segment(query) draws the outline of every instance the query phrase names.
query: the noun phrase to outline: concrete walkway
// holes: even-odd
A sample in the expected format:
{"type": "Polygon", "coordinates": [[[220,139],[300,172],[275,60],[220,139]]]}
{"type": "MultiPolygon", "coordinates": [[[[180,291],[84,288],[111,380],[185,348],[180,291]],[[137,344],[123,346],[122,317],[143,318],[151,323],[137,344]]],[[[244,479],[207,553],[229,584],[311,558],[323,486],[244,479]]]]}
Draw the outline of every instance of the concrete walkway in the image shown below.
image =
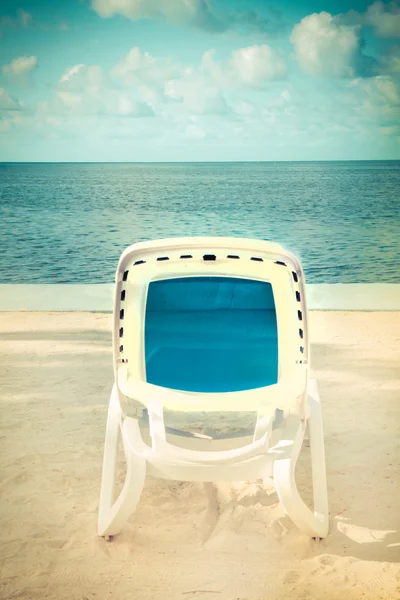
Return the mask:
{"type": "MultiPolygon", "coordinates": [[[[46,284],[40,285],[0,284],[0,311],[66,311],[113,312],[113,302],[114,284],[46,284]]],[[[313,310],[391,311],[400,310],[400,284],[307,284],[308,309],[313,310]]]]}

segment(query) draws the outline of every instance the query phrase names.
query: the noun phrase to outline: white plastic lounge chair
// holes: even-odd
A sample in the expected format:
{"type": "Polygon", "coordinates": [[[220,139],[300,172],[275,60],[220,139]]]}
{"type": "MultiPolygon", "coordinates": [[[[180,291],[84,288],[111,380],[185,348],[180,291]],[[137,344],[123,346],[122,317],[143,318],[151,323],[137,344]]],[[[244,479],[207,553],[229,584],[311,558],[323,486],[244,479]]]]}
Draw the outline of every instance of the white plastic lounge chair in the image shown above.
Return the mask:
{"type": "Polygon", "coordinates": [[[113,336],[115,381],[109,404],[99,511],[98,534],[107,537],[118,533],[134,511],[140,498],[147,473],[157,477],[186,481],[219,481],[248,480],[272,477],[280,500],[287,514],[300,529],[311,537],[322,538],[327,535],[329,523],[323,432],[320,403],[316,382],[309,379],[309,347],[304,275],[298,259],[278,244],[248,239],[208,237],[187,237],[133,244],[121,255],[116,275],[113,336]],[[257,411],[254,434],[250,442],[238,448],[216,451],[188,449],[169,441],[163,415],[168,410],[185,413],[230,411],[241,412],[257,411]],[[314,504],[313,511],[304,503],[297,490],[294,473],[308,424],[310,439],[314,504]],[[116,467],[120,435],[127,464],[126,480],[120,493],[115,500],[116,467]],[[144,412],[137,407],[143,407],[148,414],[150,444],[141,435],[140,417],[144,412]]]}

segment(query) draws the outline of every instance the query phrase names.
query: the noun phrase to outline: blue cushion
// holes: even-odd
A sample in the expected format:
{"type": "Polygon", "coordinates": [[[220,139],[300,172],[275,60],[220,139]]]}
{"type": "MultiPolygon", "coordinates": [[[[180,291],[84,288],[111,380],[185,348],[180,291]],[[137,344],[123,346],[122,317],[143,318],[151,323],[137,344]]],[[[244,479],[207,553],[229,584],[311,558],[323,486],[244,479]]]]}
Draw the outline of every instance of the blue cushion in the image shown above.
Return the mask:
{"type": "Polygon", "coordinates": [[[197,392],[219,392],[240,391],[270,385],[277,382],[278,368],[278,344],[275,305],[272,287],[270,283],[245,279],[222,277],[189,277],[156,281],[149,284],[145,321],[145,343],[146,377],[148,382],[169,388],[197,392]]]}

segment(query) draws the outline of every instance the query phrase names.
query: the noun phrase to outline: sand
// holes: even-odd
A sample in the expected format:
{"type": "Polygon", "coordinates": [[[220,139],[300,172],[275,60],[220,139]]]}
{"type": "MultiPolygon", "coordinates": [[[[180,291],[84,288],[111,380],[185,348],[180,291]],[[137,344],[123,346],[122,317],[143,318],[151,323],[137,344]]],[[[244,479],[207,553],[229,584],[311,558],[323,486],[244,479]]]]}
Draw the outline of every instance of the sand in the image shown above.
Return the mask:
{"type": "MultiPolygon", "coordinates": [[[[1,484],[0,599],[97,599],[162,600],[189,599],[214,600],[309,600],[400,599],[400,435],[400,312],[311,312],[312,366],[319,383],[323,404],[331,517],[331,534],[320,543],[306,538],[285,516],[273,490],[259,482],[220,484],[182,483],[148,479],[140,505],[121,534],[109,543],[95,535],[107,404],[112,381],[111,344],[111,315],[87,313],[1,313],[0,333],[1,436],[0,441],[1,484]]],[[[298,482],[306,499],[310,495],[306,449],[299,466],[298,482]]]]}

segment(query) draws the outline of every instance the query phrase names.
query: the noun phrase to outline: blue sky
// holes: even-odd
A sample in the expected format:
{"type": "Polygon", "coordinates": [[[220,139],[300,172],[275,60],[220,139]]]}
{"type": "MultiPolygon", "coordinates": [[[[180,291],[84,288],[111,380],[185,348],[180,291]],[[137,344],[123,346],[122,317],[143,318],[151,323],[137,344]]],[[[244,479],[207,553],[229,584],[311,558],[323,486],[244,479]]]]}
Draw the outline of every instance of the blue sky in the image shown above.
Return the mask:
{"type": "Polygon", "coordinates": [[[3,0],[0,11],[0,161],[174,161],[400,159],[400,6],[398,2],[333,1],[182,0],[3,0]]]}

